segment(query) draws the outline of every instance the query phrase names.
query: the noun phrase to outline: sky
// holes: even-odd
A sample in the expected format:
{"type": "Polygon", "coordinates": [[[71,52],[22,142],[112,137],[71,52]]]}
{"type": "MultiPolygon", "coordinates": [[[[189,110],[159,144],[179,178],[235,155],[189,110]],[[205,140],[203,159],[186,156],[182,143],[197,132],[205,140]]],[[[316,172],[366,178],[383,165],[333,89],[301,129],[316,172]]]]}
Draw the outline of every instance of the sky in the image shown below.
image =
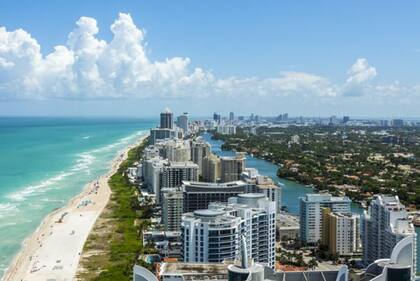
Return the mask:
{"type": "Polygon", "coordinates": [[[420,117],[420,1],[248,1],[244,0],[160,1],[129,1],[89,0],[56,1],[2,0],[0,4],[0,116],[154,116],[168,106],[175,112],[187,111],[196,116],[209,115],[216,111],[225,114],[232,110],[239,115],[256,114],[267,116],[287,112],[292,116],[320,116],[339,115],[382,117],[420,117]]]}

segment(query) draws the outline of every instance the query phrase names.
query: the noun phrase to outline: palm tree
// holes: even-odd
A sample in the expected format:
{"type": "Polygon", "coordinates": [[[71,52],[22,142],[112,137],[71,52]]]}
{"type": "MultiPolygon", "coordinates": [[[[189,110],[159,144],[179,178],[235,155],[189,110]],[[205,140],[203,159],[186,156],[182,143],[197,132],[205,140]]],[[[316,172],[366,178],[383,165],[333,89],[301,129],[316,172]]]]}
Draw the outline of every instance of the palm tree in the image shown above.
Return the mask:
{"type": "Polygon", "coordinates": [[[318,265],[318,263],[316,259],[314,258],[312,258],[308,263],[308,267],[312,270],[314,270],[318,265]]]}

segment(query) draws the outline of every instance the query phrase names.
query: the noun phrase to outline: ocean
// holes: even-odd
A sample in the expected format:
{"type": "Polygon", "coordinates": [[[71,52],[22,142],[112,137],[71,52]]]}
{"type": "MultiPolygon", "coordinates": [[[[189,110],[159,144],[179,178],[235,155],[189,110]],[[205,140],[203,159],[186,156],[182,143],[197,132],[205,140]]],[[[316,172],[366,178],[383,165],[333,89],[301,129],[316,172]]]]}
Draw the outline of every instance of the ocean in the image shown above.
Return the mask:
{"type": "Polygon", "coordinates": [[[124,147],[135,142],[142,135],[148,133],[148,129],[155,126],[158,121],[150,119],[117,119],[95,118],[24,118],[0,117],[0,278],[21,247],[23,240],[37,228],[45,216],[55,209],[64,206],[69,200],[80,192],[86,184],[103,174],[109,169],[112,161],[124,147]]]}

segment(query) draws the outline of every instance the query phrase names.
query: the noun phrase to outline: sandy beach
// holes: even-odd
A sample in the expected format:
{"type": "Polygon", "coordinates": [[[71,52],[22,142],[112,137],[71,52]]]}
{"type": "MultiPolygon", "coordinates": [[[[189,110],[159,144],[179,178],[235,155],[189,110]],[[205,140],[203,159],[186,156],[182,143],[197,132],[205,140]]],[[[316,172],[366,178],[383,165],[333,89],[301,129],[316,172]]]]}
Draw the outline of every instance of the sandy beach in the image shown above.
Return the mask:
{"type": "Polygon", "coordinates": [[[115,158],[111,165],[111,169],[107,173],[96,180],[86,185],[82,192],[70,200],[66,206],[53,212],[46,217],[36,231],[24,241],[22,248],[9,267],[2,279],[4,281],[44,281],[49,280],[64,281],[73,280],[77,270],[80,257],[84,244],[94,224],[106,205],[110,197],[111,191],[108,183],[109,177],[113,175],[117,170],[121,162],[127,158],[127,153],[129,149],[143,141],[148,136],[142,136],[137,143],[128,147],[115,158]]]}

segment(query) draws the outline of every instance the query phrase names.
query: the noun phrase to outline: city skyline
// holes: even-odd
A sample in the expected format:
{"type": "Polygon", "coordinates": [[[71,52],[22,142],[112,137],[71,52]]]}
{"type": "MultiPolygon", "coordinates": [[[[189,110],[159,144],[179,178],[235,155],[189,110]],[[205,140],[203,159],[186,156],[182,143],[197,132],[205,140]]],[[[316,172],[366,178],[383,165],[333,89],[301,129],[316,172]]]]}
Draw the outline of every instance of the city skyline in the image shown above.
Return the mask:
{"type": "Polygon", "coordinates": [[[420,98],[420,82],[417,77],[420,42],[416,28],[419,4],[411,2],[409,7],[390,3],[354,1],[350,3],[333,4],[322,1],[316,3],[268,2],[263,6],[253,2],[230,2],[170,3],[141,1],[133,3],[126,1],[104,4],[106,9],[98,10],[99,1],[57,4],[47,0],[42,7],[28,1],[15,2],[7,1],[0,4],[0,115],[56,116],[148,116],[165,106],[181,112],[186,106],[191,116],[210,115],[215,110],[225,112],[233,111],[238,115],[248,112],[266,116],[275,115],[286,108],[291,115],[320,116],[341,115],[380,117],[419,117],[420,98]],[[26,9],[17,9],[24,2],[26,9]]]}

